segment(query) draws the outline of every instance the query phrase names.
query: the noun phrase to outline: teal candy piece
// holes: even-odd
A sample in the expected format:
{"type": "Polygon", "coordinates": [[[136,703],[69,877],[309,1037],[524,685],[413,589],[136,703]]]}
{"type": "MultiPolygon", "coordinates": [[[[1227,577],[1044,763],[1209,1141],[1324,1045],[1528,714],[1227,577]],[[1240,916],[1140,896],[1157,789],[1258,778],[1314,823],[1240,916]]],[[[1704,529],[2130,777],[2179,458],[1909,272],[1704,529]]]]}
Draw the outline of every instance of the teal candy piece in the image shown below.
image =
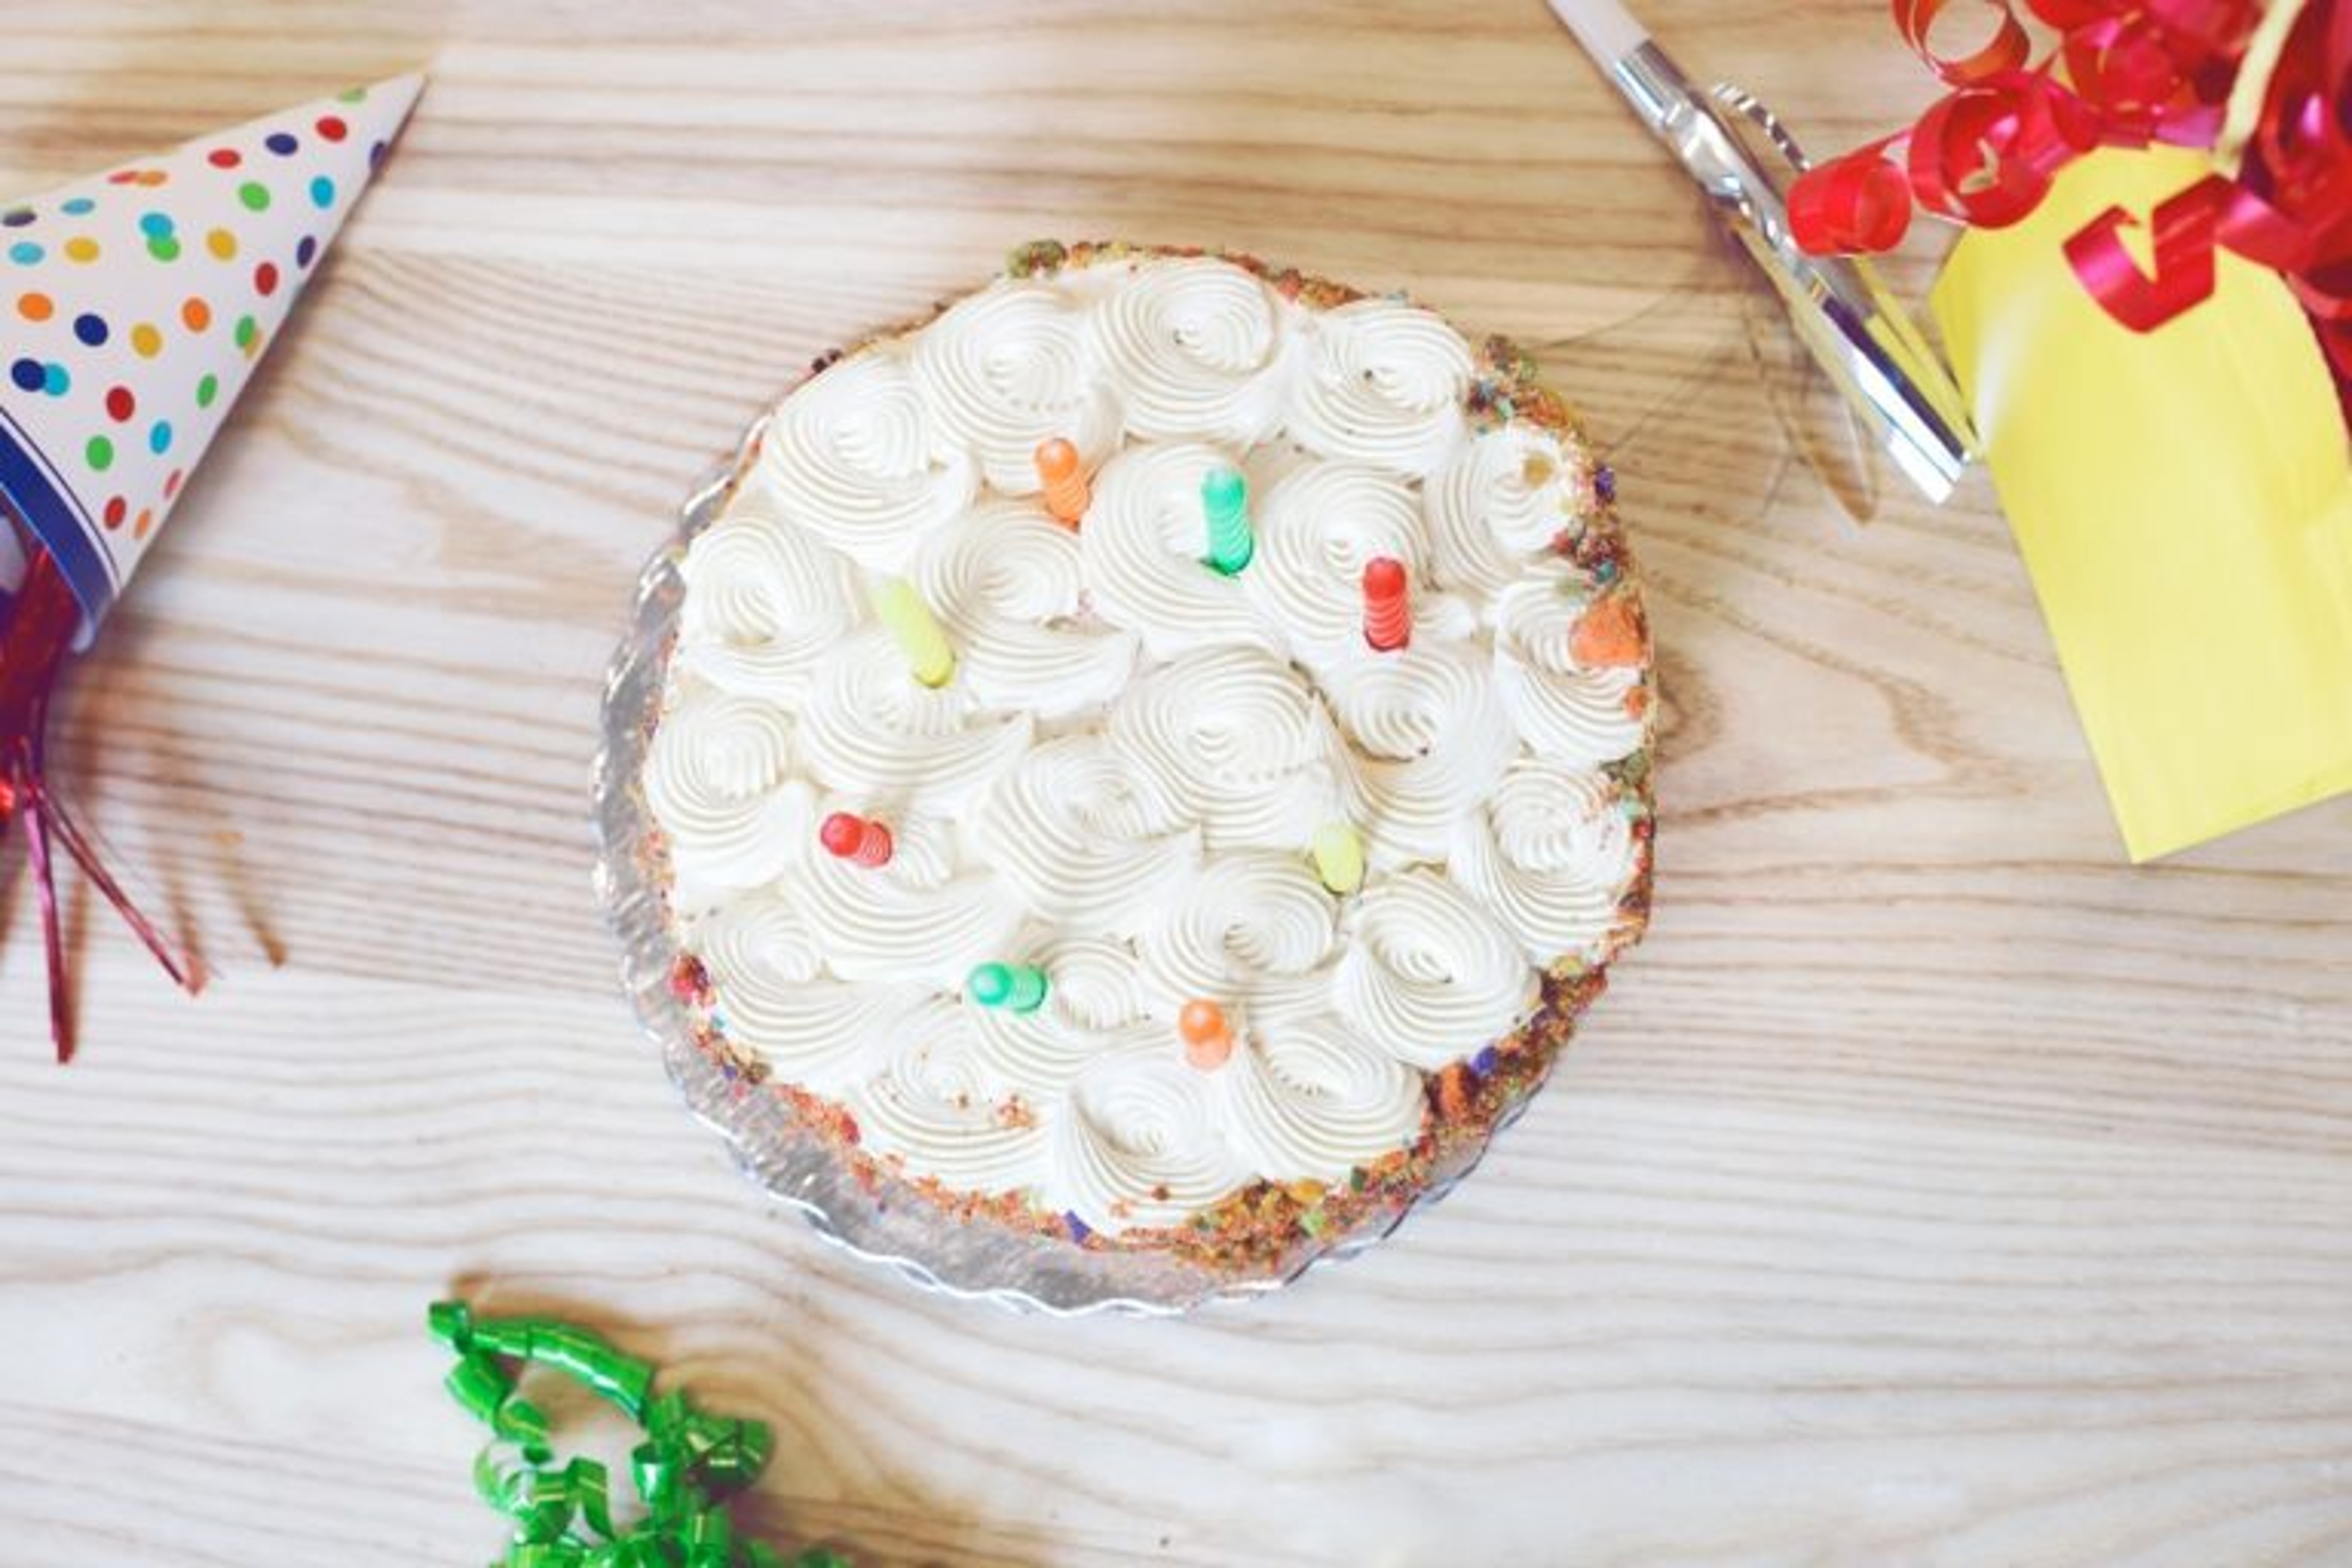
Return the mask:
{"type": "Polygon", "coordinates": [[[1202,479],[1202,498],[1207,538],[1206,564],[1226,576],[1236,574],[1249,564],[1255,554],[1255,541],[1247,511],[1247,482],[1242,472],[1229,466],[1212,468],[1202,479]]]}
{"type": "Polygon", "coordinates": [[[980,1005],[1022,1013],[1033,1012],[1044,1004],[1051,985],[1044,970],[1035,966],[989,962],[974,967],[967,980],[967,994],[980,1005]]]}

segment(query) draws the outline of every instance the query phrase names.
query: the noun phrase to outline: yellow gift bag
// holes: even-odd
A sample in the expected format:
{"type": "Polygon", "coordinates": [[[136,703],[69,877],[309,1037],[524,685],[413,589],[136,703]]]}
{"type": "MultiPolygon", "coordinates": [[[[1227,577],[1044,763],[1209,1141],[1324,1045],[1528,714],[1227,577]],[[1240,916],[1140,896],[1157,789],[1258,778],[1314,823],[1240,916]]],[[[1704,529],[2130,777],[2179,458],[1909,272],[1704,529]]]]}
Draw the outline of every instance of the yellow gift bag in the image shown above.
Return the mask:
{"type": "Polygon", "coordinates": [[[2279,277],[2224,253],[2213,298],[2148,334],[2137,334],[2110,319],[2074,276],[2061,250],[2064,238],[2110,204],[2141,215],[2211,167],[2197,153],[2105,151],[2072,165],[2032,217],[2009,230],[1970,232],[1959,239],[1931,300],[2131,858],[2145,861],[2352,787],[2352,468],[2342,410],[2308,322],[2279,277]]]}

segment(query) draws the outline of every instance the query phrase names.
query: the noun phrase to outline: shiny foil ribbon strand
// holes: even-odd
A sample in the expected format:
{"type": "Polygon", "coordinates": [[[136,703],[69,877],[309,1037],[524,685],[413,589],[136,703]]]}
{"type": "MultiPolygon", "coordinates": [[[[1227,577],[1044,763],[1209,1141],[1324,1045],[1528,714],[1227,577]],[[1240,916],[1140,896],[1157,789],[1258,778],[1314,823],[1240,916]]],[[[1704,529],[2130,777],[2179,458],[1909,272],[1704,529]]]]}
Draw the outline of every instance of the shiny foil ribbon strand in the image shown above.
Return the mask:
{"type": "MultiPolygon", "coordinates": [[[[1966,55],[1938,53],[1928,37],[1949,0],[1890,0],[1894,21],[1907,44],[1950,90],[1910,128],[1806,172],[1790,194],[1791,226],[1800,247],[1817,254],[1885,251],[1903,239],[1912,205],[1971,226],[2005,227],[2034,211],[2065,164],[2098,146],[2217,146],[2265,10],[2260,0],[2027,0],[2030,13],[2060,34],[2056,47],[2032,64],[2029,37],[2011,0],[1994,0],[1992,37],[1966,55]]],[[[2144,220],[2117,207],[2100,214],[2069,238],[2064,250],[2081,283],[2113,318],[2135,331],[2152,331],[2211,295],[2216,254],[2223,249],[2284,273],[2309,313],[2352,409],[2352,0],[2305,0],[2268,83],[2255,83],[2261,108],[2237,172],[2219,172],[2163,201],[2147,216],[2152,266],[2143,268],[2122,237],[2144,220]]]]}
{"type": "Polygon", "coordinates": [[[722,1502],[754,1483],[773,1454],[773,1434],[764,1423],[714,1415],[698,1409],[681,1390],[653,1395],[654,1368],[583,1327],[541,1316],[478,1320],[463,1300],[446,1300],[428,1308],[427,1331],[459,1357],[445,1382],[455,1400],[495,1434],[474,1465],[477,1490],[513,1526],[510,1544],[493,1568],[850,1568],[847,1558],[816,1548],[788,1559],[764,1544],[737,1536],[722,1502]],[[630,1480],[646,1511],[633,1525],[615,1523],[607,1467],[585,1457],[556,1463],[545,1414],[519,1392],[521,1373],[533,1365],[567,1374],[638,1424],[646,1435],[630,1458],[630,1480]]]}
{"type": "MultiPolygon", "coordinates": [[[[194,995],[204,985],[200,970],[140,910],[109,870],[49,780],[47,763],[47,728],[55,689],[82,618],[82,611],[48,550],[37,546],[29,549],[26,574],[18,592],[0,614],[0,839],[13,820],[23,819],[28,868],[34,879],[46,955],[51,1037],[58,1063],[70,1061],[75,1045],[68,973],[56,875],[58,849],[72,859],[181,988],[194,995]]],[[[2,514],[0,528],[14,525],[2,514]]]]}

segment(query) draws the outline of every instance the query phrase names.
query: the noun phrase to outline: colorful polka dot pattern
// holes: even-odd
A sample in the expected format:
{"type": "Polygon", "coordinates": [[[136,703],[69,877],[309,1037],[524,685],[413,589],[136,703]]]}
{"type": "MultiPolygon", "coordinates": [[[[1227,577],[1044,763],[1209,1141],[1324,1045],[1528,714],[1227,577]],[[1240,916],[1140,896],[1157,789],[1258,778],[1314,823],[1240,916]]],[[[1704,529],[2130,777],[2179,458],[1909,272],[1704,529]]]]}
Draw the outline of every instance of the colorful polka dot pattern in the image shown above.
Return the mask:
{"type": "Polygon", "coordinates": [[[100,616],[131,574],[382,156],[423,84],[406,77],[284,112],[0,209],[0,442],[31,449],[37,460],[10,468],[39,492],[26,508],[89,609],[100,616]]]}

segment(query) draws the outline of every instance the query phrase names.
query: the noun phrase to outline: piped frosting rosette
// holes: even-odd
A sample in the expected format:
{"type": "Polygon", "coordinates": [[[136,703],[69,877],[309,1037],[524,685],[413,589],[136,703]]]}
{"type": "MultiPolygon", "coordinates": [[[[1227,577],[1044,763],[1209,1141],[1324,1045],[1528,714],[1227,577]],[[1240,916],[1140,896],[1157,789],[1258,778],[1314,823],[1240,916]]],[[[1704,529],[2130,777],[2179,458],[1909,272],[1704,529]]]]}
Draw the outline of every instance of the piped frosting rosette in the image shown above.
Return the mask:
{"type": "Polygon", "coordinates": [[[1641,696],[1642,670],[1634,666],[1582,667],[1576,657],[1577,626],[1591,604],[1591,584],[1567,562],[1550,560],[1505,588],[1496,602],[1495,686],[1517,733],[1537,754],[1554,761],[1591,767],[1621,760],[1643,744],[1647,728],[1641,696]]]}
{"type": "Polygon", "coordinates": [[[912,579],[959,648],[960,679],[978,703],[995,710],[1025,710],[1043,719],[1062,718],[1101,706],[1125,688],[1135,661],[1139,639],[1130,632],[1081,625],[1086,588],[1076,538],[1031,504],[1003,500],[983,502],[937,531],[916,553],[912,579]]]}
{"type": "Polygon", "coordinates": [[[1443,319],[1425,310],[1392,300],[1367,299],[1333,309],[1315,319],[1308,358],[1288,420],[1289,434],[1304,447],[1322,457],[1368,463],[1417,479],[1441,468],[1469,434],[1464,405],[1475,367],[1466,343],[1443,319]]]}
{"type": "Polygon", "coordinates": [[[1018,281],[965,297],[919,334],[914,353],[915,379],[947,441],[974,453],[985,481],[992,489],[1013,496],[1034,494],[1042,486],[1034,460],[1036,447],[1050,437],[1070,441],[1090,468],[1105,458],[1118,436],[1120,412],[1112,384],[1096,372],[1087,311],[1059,289],[1041,282],[1018,281]]]}
{"type": "Polygon", "coordinates": [[[978,464],[970,451],[948,443],[906,353],[878,347],[838,362],[807,382],[779,407],[762,439],[761,493],[767,504],[816,539],[873,572],[898,573],[929,531],[957,514],[974,497],[978,464]]]}
{"type": "Polygon", "coordinates": [[[1095,327],[1102,361],[1120,393],[1127,429],[1148,441],[1203,441],[1244,447],[1269,437],[1283,418],[1295,372],[1294,334],[1285,329],[1274,293],[1255,275],[1213,258],[1186,258],[1147,261],[1110,289],[1097,308],[1095,327]]]}
{"type": "Polygon", "coordinates": [[[1569,452],[1556,435],[1538,426],[1517,423],[1480,432],[1429,479],[1423,495],[1434,574],[1442,586],[1490,598],[1509,587],[1553,546],[1559,535],[1576,525],[1579,502],[1591,480],[1584,461],[1569,452]]]}
{"type": "Polygon", "coordinates": [[[1470,894],[1424,867],[1377,880],[1353,907],[1333,984],[1337,1011],[1370,1042],[1398,1060],[1433,1070],[1475,1052],[1509,1030],[1532,1007],[1537,989],[1536,973],[1506,930],[1470,894]]]}
{"type": "Polygon", "coordinates": [[[679,665],[727,691],[786,706],[804,697],[814,666],[859,621],[858,601],[845,561],[810,534],[755,506],[740,506],[699,540],[682,568],[688,592],[680,612],[679,665]]]}
{"type": "Polygon", "coordinates": [[[772,704],[708,689],[684,697],[671,708],[651,746],[644,778],[648,807],[668,839],[679,901],[690,908],[722,891],[757,887],[774,879],[803,851],[814,820],[814,792],[793,774],[793,725],[787,714],[772,704]]]}
{"type": "Polygon", "coordinates": [[[1113,1050],[1091,1062],[1074,1085],[1050,1131],[1047,1201],[1095,1229],[1116,1234],[1129,1228],[1171,1226],[1216,1203],[1252,1175],[1224,1132],[1213,1084],[1159,1041],[1113,1050]]]}
{"type": "Polygon", "coordinates": [[[1358,787],[1373,863],[1387,866],[1444,860],[1456,823],[1486,796],[1519,749],[1486,658],[1471,642],[1419,641],[1391,658],[1351,661],[1333,672],[1328,686],[1336,713],[1363,755],[1357,764],[1358,787]]]}
{"type": "Polygon", "coordinates": [[[1068,937],[1034,951],[1034,960],[1054,980],[1045,1005],[1027,1013],[1003,1009],[975,1009],[980,1051],[1004,1081],[1030,1086],[1043,1099],[1058,1100],[1092,1060],[1127,1049],[1148,1050],[1165,1046],[1169,1016],[1155,1016],[1146,1007],[1140,967],[1129,943],[1108,937],[1068,937]]]}
{"type": "Polygon", "coordinates": [[[1412,582],[1426,582],[1426,534],[1419,500],[1409,483],[1386,470],[1363,463],[1310,462],[1291,470],[1271,488],[1261,507],[1258,557],[1244,578],[1265,603],[1270,618],[1284,629],[1295,657],[1320,673],[1334,664],[1365,657],[1363,579],[1366,564],[1381,556],[1399,561],[1412,582]]]}
{"type": "Polygon", "coordinates": [[[897,1038],[884,1054],[880,1069],[856,1086],[846,1098],[866,1145],[879,1154],[912,1161],[919,1173],[962,1191],[991,1193],[1028,1190],[1040,1185],[1045,1174],[1050,1136],[1038,1110],[992,1068],[980,1044],[977,1027],[969,1009],[935,996],[920,1003],[898,1022],[897,1038]]]}
{"type": "Polygon", "coordinates": [[[1338,904],[1298,855],[1264,849],[1213,858],[1162,906],[1138,940],[1144,992],[1164,1018],[1173,1019],[1186,1001],[1196,998],[1220,998],[1244,1028],[1260,1027],[1274,1018],[1319,1011],[1328,1006],[1338,904]]]}
{"type": "Polygon", "coordinates": [[[886,632],[868,626],[836,646],[817,668],[797,731],[801,755],[815,778],[833,789],[866,799],[904,804],[919,811],[955,812],[973,804],[1028,748],[1034,723],[1028,713],[984,711],[960,687],[928,688],[916,679],[886,632]]]}
{"type": "Polygon", "coordinates": [[[971,967],[1003,952],[1023,921],[1023,902],[1003,880],[977,869],[931,885],[921,884],[827,855],[809,855],[784,885],[784,895],[821,939],[828,971],[841,978],[856,980],[910,980],[937,991],[951,992],[961,985],[971,967]]]}
{"type": "Polygon", "coordinates": [[[1150,909],[1200,860],[1200,829],[1179,824],[1101,736],[1076,733],[1045,742],[1024,756],[980,810],[977,825],[996,874],[1018,892],[1036,919],[1076,931],[1130,936],[1147,919],[1150,909]]]}
{"type": "Polygon", "coordinates": [[[1514,762],[1488,800],[1459,824],[1448,874],[1514,936],[1532,963],[1544,966],[1565,955],[1585,962],[1597,958],[1618,920],[1619,897],[1632,875],[1637,847],[1617,789],[1605,775],[1540,758],[1514,762]]]}
{"type": "Polygon", "coordinates": [[[930,993],[919,981],[845,982],[827,973],[822,943],[797,909],[772,890],[761,890],[735,901],[695,927],[691,938],[714,989],[717,1018],[737,1046],[755,1052],[778,1074],[817,1093],[837,1094],[866,1080],[930,993]]]}
{"type": "Polygon", "coordinates": [[[1323,704],[1291,665],[1247,647],[1199,652],[1171,662],[1137,682],[1110,713],[1108,737],[1159,817],[1198,825],[1211,852],[1254,847],[1297,850],[1308,842],[1318,826],[1340,814],[1353,789],[1349,754],[1323,704]]]}
{"type": "Polygon", "coordinates": [[[1421,1128],[1427,1105],[1419,1074],[1406,1064],[1366,1043],[1345,1020],[1328,1011],[1265,1021],[1253,1028],[1226,1068],[1212,1079],[1220,1121],[1238,1159],[1253,1170],[1293,1172],[1311,1179],[1335,1181],[1413,1141],[1421,1128]]]}

